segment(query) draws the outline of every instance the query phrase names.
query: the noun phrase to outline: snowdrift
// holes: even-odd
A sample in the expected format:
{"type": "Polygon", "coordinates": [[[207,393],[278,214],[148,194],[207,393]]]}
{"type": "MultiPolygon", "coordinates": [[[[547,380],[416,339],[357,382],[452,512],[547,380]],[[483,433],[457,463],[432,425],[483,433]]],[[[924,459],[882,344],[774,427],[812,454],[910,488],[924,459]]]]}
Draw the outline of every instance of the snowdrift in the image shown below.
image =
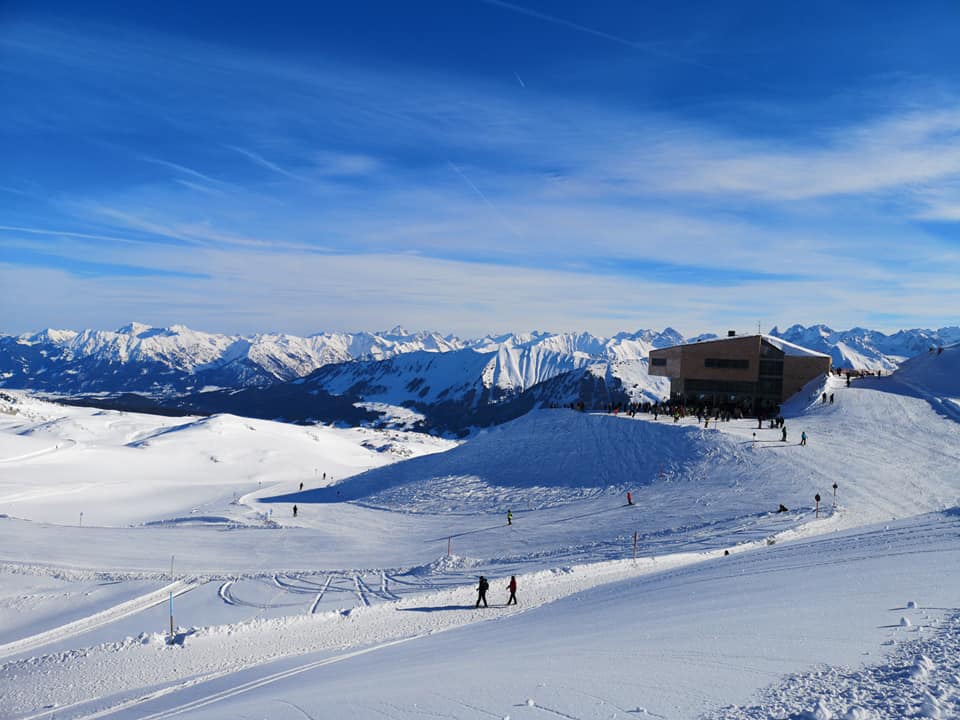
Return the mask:
{"type": "Polygon", "coordinates": [[[513,507],[550,507],[601,495],[619,495],[661,482],[701,482],[703,487],[736,485],[735,475],[742,472],[743,455],[750,444],[716,431],[705,431],[688,422],[677,426],[668,418],[655,422],[608,415],[587,414],[565,409],[535,411],[512,422],[484,431],[469,441],[449,451],[365,472],[328,487],[291,495],[262,498],[266,502],[332,503],[352,500],[397,511],[483,513],[513,507]]]}
{"type": "Polygon", "coordinates": [[[893,376],[895,380],[917,391],[924,397],[951,401],[956,409],[960,409],[960,344],[938,350],[928,351],[906,361],[893,376]]]}

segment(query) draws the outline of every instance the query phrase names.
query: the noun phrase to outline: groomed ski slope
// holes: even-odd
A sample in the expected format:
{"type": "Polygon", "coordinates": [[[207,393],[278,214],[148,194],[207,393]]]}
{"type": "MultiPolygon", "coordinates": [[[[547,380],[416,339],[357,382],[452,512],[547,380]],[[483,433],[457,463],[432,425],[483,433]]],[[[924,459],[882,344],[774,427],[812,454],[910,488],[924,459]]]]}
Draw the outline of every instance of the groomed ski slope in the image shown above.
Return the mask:
{"type": "Polygon", "coordinates": [[[960,483],[960,432],[943,404],[960,395],[952,384],[923,383],[958,362],[956,348],[948,348],[927,371],[827,385],[837,402],[820,404],[821,387],[809,387],[785,409],[789,442],[745,419],[702,430],[694,420],[672,421],[541,411],[455,446],[431,438],[325,428],[298,428],[228,417],[177,421],[54,407],[19,396],[19,414],[0,417],[0,511],[14,517],[0,520],[0,643],[0,713],[5,717],[576,717],[950,717],[958,711],[957,620],[960,483]],[[193,587],[175,600],[179,645],[164,644],[165,605],[125,615],[114,609],[168,585],[172,555],[175,579],[193,587]],[[520,607],[473,609],[476,574],[490,576],[494,606],[503,603],[508,575],[518,575],[520,607]],[[142,485],[122,471],[130,452],[149,456],[150,482],[142,485]],[[105,476],[128,486],[115,503],[105,476]],[[52,442],[55,451],[36,456],[38,438],[52,442]],[[37,483],[47,483],[46,502],[31,495],[37,483]],[[821,518],[814,517],[813,494],[822,495],[821,518]],[[109,620],[81,632],[85,618],[109,620]],[[832,508],[832,482],[839,484],[839,506],[832,508]],[[810,436],[808,447],[796,446],[801,429],[810,436]],[[71,516],[87,506],[82,529],[71,516]],[[384,466],[407,453],[420,457],[384,466]],[[640,558],[632,560],[634,530],[640,558]],[[791,512],[771,513],[782,501],[791,512]]]}

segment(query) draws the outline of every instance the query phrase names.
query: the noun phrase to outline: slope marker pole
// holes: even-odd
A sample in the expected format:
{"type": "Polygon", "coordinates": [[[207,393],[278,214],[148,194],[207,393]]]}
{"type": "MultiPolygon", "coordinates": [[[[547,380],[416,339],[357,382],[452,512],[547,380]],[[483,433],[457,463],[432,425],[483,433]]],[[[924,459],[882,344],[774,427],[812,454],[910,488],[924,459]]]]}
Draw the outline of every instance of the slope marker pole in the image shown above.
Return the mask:
{"type": "MultiPolygon", "coordinates": [[[[169,610],[170,632],[170,641],[173,642],[174,638],[174,623],[173,600],[173,593],[171,588],[169,595],[169,610]]],[[[172,555],[171,560],[170,579],[172,584],[173,580],[174,555],[172,555]]]]}

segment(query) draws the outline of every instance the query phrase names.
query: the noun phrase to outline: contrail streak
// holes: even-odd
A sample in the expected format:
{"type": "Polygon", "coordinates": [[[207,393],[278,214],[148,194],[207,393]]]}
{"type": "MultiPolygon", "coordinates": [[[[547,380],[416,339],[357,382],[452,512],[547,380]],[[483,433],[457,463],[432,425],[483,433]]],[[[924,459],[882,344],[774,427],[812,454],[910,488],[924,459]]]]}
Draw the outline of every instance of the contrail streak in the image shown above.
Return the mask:
{"type": "Polygon", "coordinates": [[[635,49],[641,50],[658,56],[679,62],[696,65],[700,64],[687,58],[661,50],[650,44],[634,41],[609,33],[554,16],[501,0],[481,0],[482,2],[518,13],[585,33],[635,49]]]}
{"type": "MultiPolygon", "coordinates": [[[[653,44],[635,41],[600,30],[503,0],[480,0],[484,3],[584,33],[628,47],[663,59],[690,66],[696,67],[711,73],[731,78],[737,78],[741,75],[717,67],[705,64],[685,56],[663,50],[653,44]]],[[[782,89],[765,83],[750,80],[754,85],[778,92],[782,89]]]]}
{"type": "Polygon", "coordinates": [[[516,230],[497,207],[470,179],[456,164],[448,160],[450,166],[473,190],[483,201],[498,218],[510,232],[518,238],[522,238],[521,234],[516,230]]]}

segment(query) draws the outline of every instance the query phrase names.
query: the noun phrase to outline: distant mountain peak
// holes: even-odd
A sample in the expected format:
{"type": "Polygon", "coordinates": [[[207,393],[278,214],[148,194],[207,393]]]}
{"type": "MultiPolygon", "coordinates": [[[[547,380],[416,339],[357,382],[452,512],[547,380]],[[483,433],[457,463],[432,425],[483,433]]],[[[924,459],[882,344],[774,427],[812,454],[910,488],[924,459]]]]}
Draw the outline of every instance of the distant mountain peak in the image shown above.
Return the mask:
{"type": "Polygon", "coordinates": [[[135,336],[152,329],[152,326],[133,321],[115,330],[117,334],[126,335],[131,335],[135,336]]]}
{"type": "MultiPolygon", "coordinates": [[[[422,331],[412,334],[399,324],[389,332],[326,332],[304,337],[282,333],[264,333],[245,336],[210,333],[175,324],[162,329],[134,321],[114,331],[49,329],[32,335],[0,336],[0,387],[23,388],[62,393],[137,392],[157,396],[192,393],[206,386],[229,388],[265,387],[299,379],[330,365],[348,383],[331,389],[345,394],[359,383],[369,387],[392,388],[401,374],[406,378],[382,399],[392,402],[446,402],[473,388],[477,405],[484,393],[498,399],[515,397],[534,386],[564,375],[570,383],[573,372],[589,385],[582,374],[589,365],[597,363],[599,378],[609,371],[623,373],[624,384],[640,393],[649,382],[645,365],[651,349],[718,337],[710,333],[685,339],[675,328],[618,333],[610,338],[583,332],[554,333],[541,331],[498,334],[469,340],[422,331]],[[484,368],[481,378],[466,375],[478,363],[484,368]]],[[[796,324],[783,331],[774,326],[769,335],[830,355],[835,366],[869,370],[889,370],[934,346],[947,346],[960,342],[960,328],[901,331],[889,336],[861,328],[834,332],[824,325],[804,326],[796,324]]],[[[551,395],[551,402],[566,403],[575,395],[551,395]]]]}

